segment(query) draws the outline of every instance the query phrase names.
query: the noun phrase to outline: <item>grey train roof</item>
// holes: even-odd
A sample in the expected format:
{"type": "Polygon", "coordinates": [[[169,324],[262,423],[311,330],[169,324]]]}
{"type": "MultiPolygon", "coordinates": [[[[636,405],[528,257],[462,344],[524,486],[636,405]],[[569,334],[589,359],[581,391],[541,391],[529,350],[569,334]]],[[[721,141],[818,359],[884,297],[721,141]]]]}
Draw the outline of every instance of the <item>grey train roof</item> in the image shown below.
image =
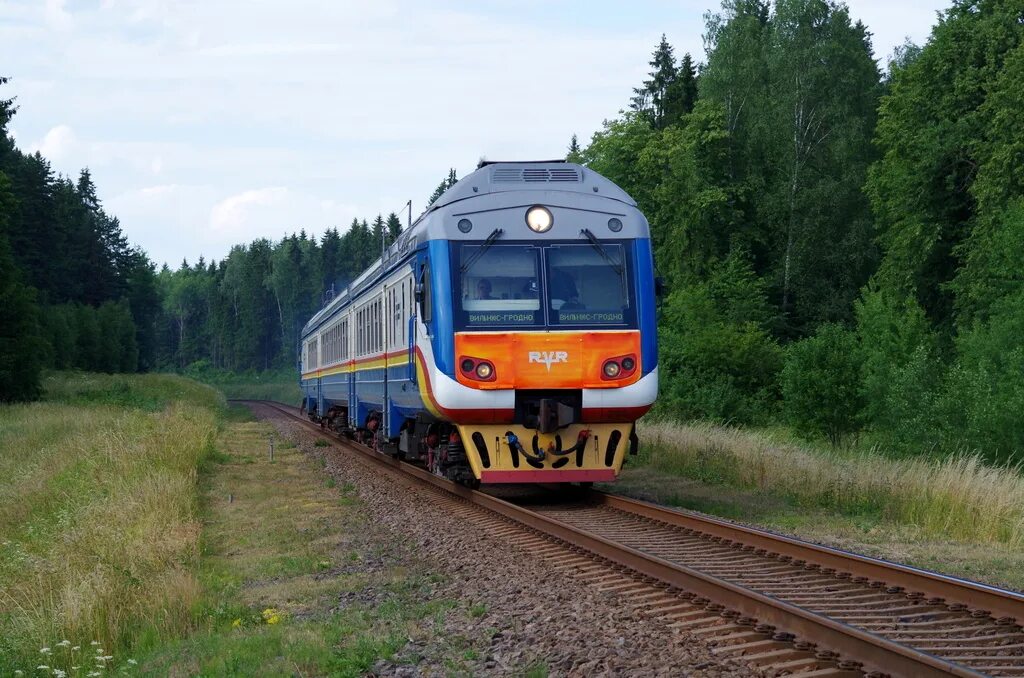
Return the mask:
{"type": "Polygon", "coordinates": [[[478,169],[461,179],[438,198],[417,219],[382,255],[306,323],[303,334],[317,326],[337,309],[356,297],[380,276],[420,244],[429,240],[484,240],[497,228],[501,228],[503,240],[585,240],[581,228],[589,228],[597,238],[649,238],[648,222],[637,208],[634,200],[621,188],[596,172],[578,164],[556,161],[537,162],[500,162],[482,163],[478,169]],[[552,229],[542,234],[531,232],[525,224],[525,212],[531,205],[545,205],[555,217],[552,229]],[[607,227],[608,220],[614,217],[622,221],[623,228],[612,234],[607,227]],[[462,218],[469,218],[473,226],[470,232],[460,231],[457,225],[462,218]]]}
{"type": "Polygon", "coordinates": [[[497,162],[485,164],[460,180],[437,199],[412,225],[408,233],[419,242],[438,239],[459,240],[482,240],[495,228],[503,228],[503,239],[522,238],[536,240],[581,238],[580,228],[588,223],[597,237],[610,235],[598,228],[613,216],[622,219],[625,228],[614,237],[625,238],[649,238],[648,223],[637,209],[635,201],[620,187],[596,172],[577,164],[555,161],[541,162],[497,162]],[[543,235],[527,231],[524,218],[526,208],[538,204],[548,206],[555,214],[555,227],[543,235]],[[475,226],[471,232],[463,233],[457,227],[459,218],[469,217],[475,226]],[[595,224],[598,215],[605,215],[603,223],[595,224]]]}

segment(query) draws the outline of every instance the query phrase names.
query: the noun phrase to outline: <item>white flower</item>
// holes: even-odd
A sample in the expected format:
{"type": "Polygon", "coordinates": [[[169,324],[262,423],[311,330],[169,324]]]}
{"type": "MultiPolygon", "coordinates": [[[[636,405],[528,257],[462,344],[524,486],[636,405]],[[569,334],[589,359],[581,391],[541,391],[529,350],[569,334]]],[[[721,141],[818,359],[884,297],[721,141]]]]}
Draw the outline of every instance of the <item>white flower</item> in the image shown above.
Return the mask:
{"type": "Polygon", "coordinates": [[[112,655],[108,655],[103,657],[104,660],[109,660],[113,658],[113,656],[112,655]]]}
{"type": "Polygon", "coordinates": [[[51,648],[47,647],[44,647],[40,649],[40,653],[46,655],[51,653],[51,648]]]}
{"type": "Polygon", "coordinates": [[[55,668],[54,670],[53,668],[53,674],[58,678],[66,678],[66,672],[60,669],[55,668]]]}
{"type": "Polygon", "coordinates": [[[76,646],[71,647],[72,651],[77,651],[81,649],[80,646],[76,645],[76,646]]]}
{"type": "Polygon", "coordinates": [[[65,639],[56,644],[58,645],[56,646],[64,647],[68,647],[72,644],[71,643],[70,641],[65,639]]]}
{"type": "Polygon", "coordinates": [[[38,667],[37,665],[37,670],[49,670],[50,667],[46,665],[39,665],[38,667]]]}
{"type": "Polygon", "coordinates": [[[130,665],[136,665],[137,663],[137,661],[131,658],[127,660],[127,663],[130,665]]]}
{"type": "Polygon", "coordinates": [[[90,642],[91,647],[92,646],[98,646],[101,644],[97,641],[94,640],[90,642]]]}
{"type": "Polygon", "coordinates": [[[19,669],[20,670],[15,670],[14,673],[15,676],[20,676],[24,675],[24,672],[23,671],[19,669]]]}
{"type": "Polygon", "coordinates": [[[87,678],[94,678],[102,675],[101,672],[97,671],[92,671],[87,674],[87,678]]]}

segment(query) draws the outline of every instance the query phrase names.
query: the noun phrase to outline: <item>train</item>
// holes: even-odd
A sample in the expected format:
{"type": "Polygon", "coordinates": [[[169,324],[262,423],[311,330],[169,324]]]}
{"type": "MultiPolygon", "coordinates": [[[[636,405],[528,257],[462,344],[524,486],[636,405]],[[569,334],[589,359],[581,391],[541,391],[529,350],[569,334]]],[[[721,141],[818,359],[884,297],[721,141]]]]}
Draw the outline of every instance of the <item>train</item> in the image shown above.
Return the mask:
{"type": "Polygon", "coordinates": [[[654,405],[658,389],[656,305],[661,283],[656,279],[648,222],[631,197],[615,183],[586,167],[563,161],[484,162],[440,195],[365,271],[338,291],[301,330],[299,376],[303,412],[320,425],[466,486],[542,483],[585,485],[616,480],[627,455],[638,453],[637,421],[654,405]]]}

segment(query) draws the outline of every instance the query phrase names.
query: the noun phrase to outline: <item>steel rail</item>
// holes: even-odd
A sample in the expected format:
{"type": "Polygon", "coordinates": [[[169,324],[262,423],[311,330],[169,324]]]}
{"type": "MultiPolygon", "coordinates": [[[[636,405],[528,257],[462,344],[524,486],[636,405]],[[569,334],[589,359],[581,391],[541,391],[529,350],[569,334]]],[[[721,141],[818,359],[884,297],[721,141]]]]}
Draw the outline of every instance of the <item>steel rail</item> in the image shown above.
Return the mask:
{"type": "Polygon", "coordinates": [[[686,528],[814,563],[840,571],[844,571],[923,593],[927,596],[942,598],[948,603],[961,603],[973,609],[983,609],[996,616],[1012,618],[1018,625],[1024,625],[1024,594],[946,575],[808,542],[766,530],[748,527],[712,517],[669,508],[638,500],[594,491],[593,496],[603,505],[672,525],[686,528]]]}
{"type": "MultiPolygon", "coordinates": [[[[641,575],[693,593],[785,631],[827,647],[844,658],[857,661],[868,671],[897,676],[983,676],[973,670],[748,588],[636,549],[482,492],[471,490],[420,468],[336,436],[330,436],[334,445],[361,453],[359,457],[457,496],[531,529],[561,540],[641,575]]],[[[888,578],[890,563],[811,544],[769,532],[763,532],[714,519],[662,508],[651,504],[595,492],[601,503],[654,520],[672,524],[693,523],[695,531],[717,530],[721,537],[777,552],[788,547],[809,555],[803,559],[817,561],[826,557],[848,570],[852,561],[870,568],[881,578],[888,578]]],[[[903,580],[919,572],[933,576],[928,580],[938,582],[950,590],[968,590],[972,588],[954,589],[958,583],[972,584],[994,597],[998,589],[897,565],[895,570],[903,580]]],[[[317,433],[327,433],[321,427],[299,415],[296,409],[271,401],[236,400],[235,402],[272,408],[317,433]]],[[[922,585],[916,581],[908,585],[918,590],[922,585]]]]}

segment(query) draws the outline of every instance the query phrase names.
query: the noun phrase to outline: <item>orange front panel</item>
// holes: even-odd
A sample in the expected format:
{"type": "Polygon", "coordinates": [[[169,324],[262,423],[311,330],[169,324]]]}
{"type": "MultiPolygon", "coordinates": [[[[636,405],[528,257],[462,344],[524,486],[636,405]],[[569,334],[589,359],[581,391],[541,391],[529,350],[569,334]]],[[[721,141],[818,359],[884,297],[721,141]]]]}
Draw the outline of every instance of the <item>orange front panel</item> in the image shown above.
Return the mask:
{"type": "Polygon", "coordinates": [[[456,377],[461,384],[480,389],[607,388],[626,386],[640,379],[640,335],[638,331],[574,331],[570,332],[468,332],[455,334],[456,377]],[[607,359],[632,354],[638,366],[630,376],[614,380],[602,379],[602,366],[607,359]],[[464,357],[487,360],[495,367],[495,380],[482,382],[469,378],[458,366],[464,357]]]}

